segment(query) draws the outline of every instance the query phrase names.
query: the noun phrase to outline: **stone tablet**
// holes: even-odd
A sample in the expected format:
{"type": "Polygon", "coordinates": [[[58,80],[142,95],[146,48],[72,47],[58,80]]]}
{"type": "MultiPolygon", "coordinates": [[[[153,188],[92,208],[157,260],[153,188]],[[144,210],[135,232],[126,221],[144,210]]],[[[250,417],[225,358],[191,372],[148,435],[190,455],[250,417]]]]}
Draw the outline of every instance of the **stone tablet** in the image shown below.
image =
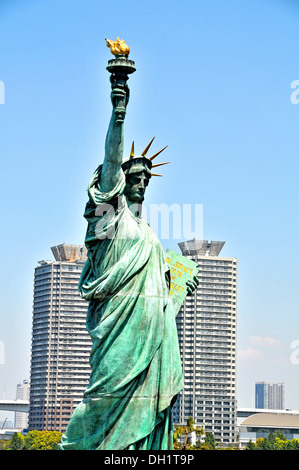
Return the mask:
{"type": "Polygon", "coordinates": [[[197,274],[199,270],[196,262],[193,261],[167,248],[166,255],[166,262],[168,263],[170,270],[170,295],[175,306],[175,310],[178,312],[180,308],[184,301],[187,294],[187,286],[186,284],[188,280],[192,280],[197,274]]]}

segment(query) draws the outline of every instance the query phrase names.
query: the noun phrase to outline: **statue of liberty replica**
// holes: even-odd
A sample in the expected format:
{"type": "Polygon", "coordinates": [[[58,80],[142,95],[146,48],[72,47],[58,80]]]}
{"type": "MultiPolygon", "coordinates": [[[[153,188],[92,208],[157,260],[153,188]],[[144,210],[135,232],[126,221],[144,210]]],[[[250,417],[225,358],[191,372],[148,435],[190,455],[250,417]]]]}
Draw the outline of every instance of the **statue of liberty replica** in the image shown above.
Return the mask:
{"type": "MultiPolygon", "coordinates": [[[[124,123],[129,96],[128,74],[135,72],[134,62],[128,59],[129,48],[119,37],[116,42],[105,40],[115,58],[108,61],[111,85],[112,114],[106,138],[104,162],[96,169],[88,186],[88,199],[84,215],[88,223],[85,242],[88,252],[88,257],[80,279],[79,288],[80,295],[89,302],[86,324],[92,341],[90,357],[91,376],[82,401],[75,410],[59,445],[60,450],[173,450],[173,435],[171,410],[177,395],[183,387],[183,380],[175,319],[177,312],[169,295],[170,271],[160,242],[145,220],[141,218],[141,208],[146,189],[153,175],[152,169],[162,164],[153,164],[153,160],[163,149],[154,155],[148,156],[151,142],[139,156],[134,154],[134,141],[130,156],[123,160],[124,123]]],[[[187,286],[190,294],[196,287],[197,281],[194,277],[187,286]]]]}

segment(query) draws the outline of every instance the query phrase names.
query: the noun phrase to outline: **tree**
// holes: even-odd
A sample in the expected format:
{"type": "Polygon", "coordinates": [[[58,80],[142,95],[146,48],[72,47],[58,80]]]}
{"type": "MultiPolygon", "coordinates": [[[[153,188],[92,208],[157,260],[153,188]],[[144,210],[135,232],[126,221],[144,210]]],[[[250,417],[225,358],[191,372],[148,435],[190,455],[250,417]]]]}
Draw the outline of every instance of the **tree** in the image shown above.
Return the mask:
{"type": "Polygon", "coordinates": [[[255,445],[251,440],[246,444],[245,450],[299,450],[299,440],[297,439],[288,440],[279,430],[274,433],[269,433],[268,437],[262,438],[257,438],[255,445]]]}
{"type": "Polygon", "coordinates": [[[37,430],[32,430],[28,432],[28,433],[25,437],[25,445],[24,449],[29,451],[35,438],[38,437],[39,433],[39,431],[37,430]]]}
{"type": "Polygon", "coordinates": [[[40,431],[38,435],[33,439],[31,446],[28,450],[56,450],[58,449],[58,445],[61,439],[62,433],[60,433],[56,431],[40,431]]]}
{"type": "Polygon", "coordinates": [[[289,441],[291,445],[293,451],[294,450],[299,450],[299,440],[297,439],[291,439],[293,440],[289,441]]]}
{"type": "Polygon", "coordinates": [[[281,439],[278,437],[276,437],[275,440],[275,447],[274,445],[275,450],[286,450],[286,441],[281,439]]]}
{"type": "Polygon", "coordinates": [[[287,440],[286,436],[283,435],[281,431],[277,430],[274,435],[275,435],[275,437],[280,439],[284,441],[288,441],[287,440]]]}
{"type": "Polygon", "coordinates": [[[206,444],[208,445],[211,450],[215,450],[216,448],[216,444],[215,439],[213,433],[210,432],[206,432],[205,439],[204,439],[206,444]]]}
{"type": "Polygon", "coordinates": [[[13,434],[13,435],[9,442],[9,447],[7,447],[11,450],[21,450],[23,449],[25,444],[24,440],[24,436],[21,433],[17,432],[13,434]]]}
{"type": "Polygon", "coordinates": [[[267,440],[265,441],[266,438],[257,438],[256,441],[256,450],[267,450],[267,440]]]}
{"type": "Polygon", "coordinates": [[[31,430],[25,437],[20,433],[15,433],[9,441],[7,441],[7,444],[2,446],[3,450],[58,450],[58,445],[61,439],[62,433],[54,431],[43,431],[31,430]]]}
{"type": "Polygon", "coordinates": [[[197,434],[202,434],[204,433],[203,428],[198,426],[194,426],[195,422],[191,415],[187,421],[186,425],[180,426],[175,426],[174,437],[174,448],[177,449],[181,449],[185,450],[189,448],[189,449],[193,446],[188,445],[188,438],[190,434],[194,432],[197,434]],[[179,439],[182,435],[185,435],[184,445],[180,444],[179,439]]]}
{"type": "Polygon", "coordinates": [[[209,445],[205,443],[199,443],[201,442],[197,443],[196,449],[199,450],[211,450],[211,449],[209,445]]]}
{"type": "Polygon", "coordinates": [[[245,450],[256,450],[256,446],[252,441],[251,439],[246,445],[245,450]]]}
{"type": "Polygon", "coordinates": [[[187,447],[189,434],[194,433],[196,429],[194,426],[195,422],[191,416],[190,416],[187,421],[185,428],[185,439],[183,447],[183,449],[186,449],[187,447]]]}
{"type": "Polygon", "coordinates": [[[8,441],[4,440],[0,440],[0,450],[6,450],[8,443],[8,441]]]}
{"type": "Polygon", "coordinates": [[[182,447],[181,443],[180,443],[179,439],[183,433],[184,431],[184,427],[179,425],[175,425],[177,426],[174,426],[174,432],[173,436],[174,440],[174,449],[181,449],[182,447]]]}

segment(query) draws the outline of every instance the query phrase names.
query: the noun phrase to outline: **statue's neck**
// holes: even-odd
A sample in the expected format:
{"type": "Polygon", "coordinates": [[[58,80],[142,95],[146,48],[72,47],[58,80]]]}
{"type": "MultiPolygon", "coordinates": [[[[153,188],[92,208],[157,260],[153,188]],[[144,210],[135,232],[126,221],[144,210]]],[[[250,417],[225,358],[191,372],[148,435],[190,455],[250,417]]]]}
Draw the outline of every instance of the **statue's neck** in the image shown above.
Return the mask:
{"type": "Polygon", "coordinates": [[[131,201],[128,199],[127,198],[127,203],[130,210],[133,214],[135,216],[141,218],[142,212],[142,203],[139,203],[131,201]]]}

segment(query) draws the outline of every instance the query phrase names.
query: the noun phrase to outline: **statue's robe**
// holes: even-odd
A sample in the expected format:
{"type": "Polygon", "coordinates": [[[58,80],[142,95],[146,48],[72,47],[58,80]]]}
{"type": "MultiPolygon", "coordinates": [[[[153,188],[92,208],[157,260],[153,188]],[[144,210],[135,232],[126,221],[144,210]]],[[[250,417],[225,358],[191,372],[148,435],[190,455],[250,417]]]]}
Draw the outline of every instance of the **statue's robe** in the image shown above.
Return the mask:
{"type": "Polygon", "coordinates": [[[134,216],[128,207],[124,194],[125,178],[123,172],[117,186],[109,193],[102,192],[99,184],[100,166],[93,176],[88,188],[89,199],[84,215],[88,222],[85,244],[88,250],[88,259],[82,272],[79,287],[80,295],[89,302],[86,325],[92,340],[90,359],[91,373],[89,384],[82,401],[75,410],[60,443],[60,449],[67,450],[166,450],[173,449],[173,437],[171,409],[177,395],[183,386],[183,379],[175,319],[176,313],[169,297],[168,268],[160,242],[145,220],[134,216]]]}

